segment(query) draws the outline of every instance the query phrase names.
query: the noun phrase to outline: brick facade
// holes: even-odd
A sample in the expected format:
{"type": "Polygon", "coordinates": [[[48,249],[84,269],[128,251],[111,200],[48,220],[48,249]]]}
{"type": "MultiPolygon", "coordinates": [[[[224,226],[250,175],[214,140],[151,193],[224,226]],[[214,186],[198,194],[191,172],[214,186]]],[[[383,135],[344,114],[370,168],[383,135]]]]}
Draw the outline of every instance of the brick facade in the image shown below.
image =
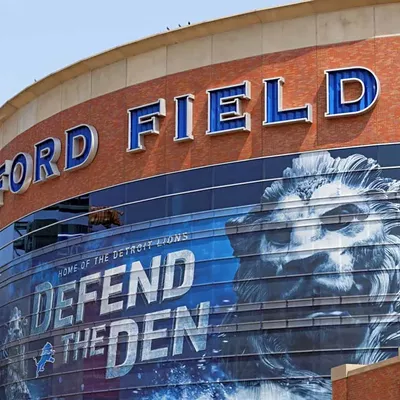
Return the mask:
{"type": "MultiPolygon", "coordinates": [[[[41,185],[33,185],[22,195],[5,194],[4,205],[0,214],[0,228],[25,215],[59,201],[98,189],[125,182],[168,172],[237,160],[302,151],[382,143],[396,142],[400,140],[398,125],[400,114],[400,104],[397,100],[400,90],[400,77],[396,69],[400,62],[400,53],[392,50],[400,47],[400,36],[392,36],[326,46],[312,47],[258,56],[191,70],[163,77],[136,85],[98,97],[63,111],[37,124],[14,139],[0,151],[0,160],[11,159],[19,152],[33,153],[34,144],[47,137],[58,137],[64,142],[64,130],[83,123],[95,126],[99,134],[99,151],[93,163],[85,169],[71,173],[62,173],[59,178],[41,185]],[[329,120],[325,118],[326,104],[325,69],[360,66],[371,68],[381,80],[381,96],[374,110],[360,116],[329,120]],[[252,133],[235,133],[212,137],[205,135],[207,127],[207,89],[243,82],[245,79],[251,82],[251,100],[247,103],[245,111],[251,112],[252,133]],[[291,107],[311,103],[313,107],[313,124],[303,123],[271,127],[262,127],[264,101],[263,96],[263,78],[283,76],[286,81],[284,89],[284,107],[291,107]],[[146,151],[132,154],[126,152],[128,128],[127,109],[155,101],[159,98],[165,98],[167,102],[167,117],[162,121],[160,135],[145,136],[146,151]],[[196,96],[194,104],[194,142],[174,143],[175,123],[174,96],[191,93],[196,96]]],[[[64,156],[63,152],[58,164],[62,171],[64,156]]]]}
{"type": "Polygon", "coordinates": [[[396,357],[370,366],[360,366],[357,368],[345,371],[347,366],[342,366],[332,371],[333,389],[333,400],[396,400],[400,399],[400,358],[396,357]]]}

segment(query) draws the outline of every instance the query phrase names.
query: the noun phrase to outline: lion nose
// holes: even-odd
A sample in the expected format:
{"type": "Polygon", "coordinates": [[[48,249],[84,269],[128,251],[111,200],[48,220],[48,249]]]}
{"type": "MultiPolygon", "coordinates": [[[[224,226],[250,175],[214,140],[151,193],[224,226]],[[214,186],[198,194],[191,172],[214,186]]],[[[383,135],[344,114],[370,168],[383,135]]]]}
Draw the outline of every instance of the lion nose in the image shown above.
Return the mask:
{"type": "Polygon", "coordinates": [[[312,273],[316,270],[322,265],[327,263],[329,257],[327,253],[323,252],[319,252],[310,256],[305,258],[292,260],[284,265],[282,272],[287,275],[294,275],[312,273]]]}

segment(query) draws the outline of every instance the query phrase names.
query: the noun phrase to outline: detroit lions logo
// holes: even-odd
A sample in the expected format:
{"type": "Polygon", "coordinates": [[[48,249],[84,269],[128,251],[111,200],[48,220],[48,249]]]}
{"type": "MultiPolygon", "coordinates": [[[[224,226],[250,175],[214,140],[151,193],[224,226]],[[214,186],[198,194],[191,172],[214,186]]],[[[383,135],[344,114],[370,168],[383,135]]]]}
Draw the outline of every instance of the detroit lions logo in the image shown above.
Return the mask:
{"type": "Polygon", "coordinates": [[[51,343],[47,342],[45,346],[42,348],[41,357],[39,361],[37,361],[35,357],[34,359],[36,367],[36,379],[37,377],[38,379],[40,372],[44,372],[46,363],[52,363],[52,365],[55,361],[55,359],[53,356],[55,352],[53,349],[53,345],[51,343]]]}

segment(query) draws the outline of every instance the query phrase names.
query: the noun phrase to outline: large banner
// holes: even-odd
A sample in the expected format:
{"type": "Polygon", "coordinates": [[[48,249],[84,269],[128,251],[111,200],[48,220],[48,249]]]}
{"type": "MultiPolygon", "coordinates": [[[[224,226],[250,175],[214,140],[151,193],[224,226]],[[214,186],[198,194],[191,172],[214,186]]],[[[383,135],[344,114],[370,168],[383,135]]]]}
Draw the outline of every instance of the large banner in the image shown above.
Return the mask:
{"type": "Polygon", "coordinates": [[[0,398],[10,399],[228,399],[326,400],[331,399],[330,368],[344,363],[368,364],[396,356],[399,345],[398,279],[400,255],[399,202],[400,172],[396,166],[399,144],[318,152],[264,159],[262,166],[275,177],[258,180],[260,203],[218,209],[126,225],[70,239],[27,254],[2,267],[0,271],[0,295],[1,353],[0,398]]]}

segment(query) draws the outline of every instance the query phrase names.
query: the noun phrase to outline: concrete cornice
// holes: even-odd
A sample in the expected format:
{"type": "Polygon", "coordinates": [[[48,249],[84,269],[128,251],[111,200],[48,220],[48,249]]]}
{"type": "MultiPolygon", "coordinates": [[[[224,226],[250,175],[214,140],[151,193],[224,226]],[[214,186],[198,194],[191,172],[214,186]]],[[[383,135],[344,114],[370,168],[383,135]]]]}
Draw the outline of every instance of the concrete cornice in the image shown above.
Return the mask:
{"type": "Polygon", "coordinates": [[[345,10],[352,8],[385,4],[400,2],[400,0],[310,0],[278,7],[259,10],[206,22],[195,24],[152,36],[127,44],[109,50],[80,61],[54,73],[46,77],[23,90],[0,107],[0,125],[18,110],[40,96],[62,84],[67,81],[82,75],[90,71],[109,65],[127,58],[149,52],[156,49],[208,36],[239,29],[262,23],[268,23],[308,16],[323,13],[345,10]]]}

